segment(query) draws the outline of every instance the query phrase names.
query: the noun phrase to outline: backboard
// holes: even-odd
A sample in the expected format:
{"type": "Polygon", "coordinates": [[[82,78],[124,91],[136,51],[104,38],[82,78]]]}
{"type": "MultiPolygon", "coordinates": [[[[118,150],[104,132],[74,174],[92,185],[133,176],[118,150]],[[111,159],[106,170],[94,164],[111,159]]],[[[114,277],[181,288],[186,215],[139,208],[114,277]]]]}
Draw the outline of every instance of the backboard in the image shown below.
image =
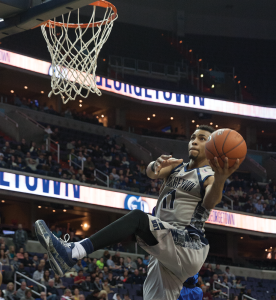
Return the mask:
{"type": "Polygon", "coordinates": [[[34,28],[44,22],[48,20],[90,4],[94,0],[45,0],[47,1],[39,0],[0,0],[0,39],[18,33],[34,28]]]}

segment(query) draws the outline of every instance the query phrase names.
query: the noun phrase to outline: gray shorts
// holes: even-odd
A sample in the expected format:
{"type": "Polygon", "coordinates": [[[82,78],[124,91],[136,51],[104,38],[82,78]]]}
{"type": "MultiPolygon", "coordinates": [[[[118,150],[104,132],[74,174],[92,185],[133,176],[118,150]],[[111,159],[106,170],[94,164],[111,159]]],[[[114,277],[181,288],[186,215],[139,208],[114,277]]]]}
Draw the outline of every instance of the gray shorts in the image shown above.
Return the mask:
{"type": "Polygon", "coordinates": [[[148,274],[144,286],[144,300],[177,300],[183,287],[183,283],[190,277],[195,275],[201,268],[206,259],[209,249],[208,241],[198,235],[196,230],[191,232],[186,230],[180,230],[166,222],[161,221],[160,219],[149,215],[149,221],[150,229],[157,240],[158,244],[154,246],[148,246],[142,239],[137,236],[137,242],[142,248],[152,256],[148,268],[148,274]]]}

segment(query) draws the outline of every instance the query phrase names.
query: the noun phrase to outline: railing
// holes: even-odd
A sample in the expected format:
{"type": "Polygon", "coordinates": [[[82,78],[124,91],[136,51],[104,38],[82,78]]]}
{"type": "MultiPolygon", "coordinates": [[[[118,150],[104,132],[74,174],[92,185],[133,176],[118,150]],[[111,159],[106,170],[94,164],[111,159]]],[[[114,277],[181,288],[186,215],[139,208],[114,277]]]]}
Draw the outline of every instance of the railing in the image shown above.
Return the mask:
{"type": "Polygon", "coordinates": [[[109,176],[97,169],[94,169],[94,177],[99,181],[105,184],[106,184],[107,187],[109,187],[109,176]],[[106,179],[106,181],[103,180],[97,176],[97,173],[99,173],[105,177],[106,179]]]}
{"type": "Polygon", "coordinates": [[[12,119],[7,116],[7,115],[0,111],[0,116],[4,118],[6,120],[10,122],[14,125],[16,126],[14,127],[18,127],[18,123],[12,119]]]}
{"type": "Polygon", "coordinates": [[[223,194],[223,198],[227,199],[226,200],[231,202],[231,210],[233,210],[233,200],[230,198],[224,195],[223,194]]]}
{"type": "Polygon", "coordinates": [[[125,139],[126,140],[130,143],[134,145],[140,149],[141,150],[145,152],[149,155],[152,156],[152,153],[147,149],[140,145],[140,144],[133,142],[133,140],[127,137],[122,135],[121,138],[125,139]]]}
{"type": "Polygon", "coordinates": [[[19,110],[16,110],[16,114],[17,113],[26,119],[34,124],[38,127],[42,129],[43,129],[44,132],[45,128],[45,127],[40,124],[35,120],[30,117],[26,114],[19,110]]]}
{"type": "Polygon", "coordinates": [[[79,164],[72,160],[72,156],[78,159],[78,157],[74,154],[69,154],[69,165],[72,166],[72,164],[73,164],[78,167],[80,167],[83,171],[84,169],[84,162],[82,159],[81,164],[79,164]]]}
{"type": "Polygon", "coordinates": [[[46,151],[50,151],[51,153],[51,150],[57,153],[57,161],[59,164],[60,160],[60,146],[58,142],[56,142],[50,138],[47,138],[46,141],[46,151]],[[56,147],[56,148],[52,146],[52,142],[56,147]]]}
{"type": "Polygon", "coordinates": [[[187,77],[187,67],[185,71],[180,62],[173,65],[169,65],[158,63],[146,61],[138,60],[134,59],[110,55],[109,58],[109,65],[117,70],[121,71],[123,74],[125,70],[126,71],[131,71],[137,73],[142,73],[150,75],[155,75],[167,77],[171,77],[179,80],[181,76],[187,77]]]}
{"type": "Polygon", "coordinates": [[[247,155],[246,157],[250,162],[251,163],[255,165],[260,171],[266,174],[267,173],[265,168],[263,167],[257,162],[249,156],[247,155]]]}
{"type": "Polygon", "coordinates": [[[227,294],[223,292],[221,292],[221,295],[225,296],[229,298],[229,292],[230,288],[229,287],[222,284],[217,281],[214,281],[213,284],[213,290],[217,290],[215,287],[216,284],[222,286],[222,287],[227,289],[227,294]]]}
{"type": "Polygon", "coordinates": [[[242,294],[244,295],[242,295],[242,300],[245,298],[247,298],[253,300],[258,300],[255,298],[253,298],[247,295],[242,294]]]}
{"type": "MultiPolygon", "coordinates": [[[[16,284],[22,285],[20,284],[22,283],[16,280],[17,275],[20,275],[22,277],[27,279],[27,280],[32,282],[37,285],[42,287],[45,291],[45,292],[47,296],[47,290],[46,286],[45,286],[23,274],[17,271],[14,274],[14,291],[16,291],[16,284]]],[[[40,293],[36,292],[36,291],[31,289],[32,293],[36,294],[36,295],[40,296],[40,293]]]]}
{"type": "Polygon", "coordinates": [[[170,154],[159,147],[155,145],[155,144],[148,141],[146,141],[146,145],[147,144],[157,152],[161,155],[164,154],[164,155],[168,155],[170,154]]]}
{"type": "MultiPolygon", "coordinates": [[[[53,140],[49,137],[46,140],[46,150],[48,151],[52,150],[52,151],[56,152],[57,157],[57,161],[59,164],[60,160],[60,147],[59,143],[53,140]],[[50,144],[53,143],[57,148],[57,149],[50,144]]],[[[46,128],[35,120],[30,117],[26,114],[21,111],[17,110],[16,109],[16,113],[17,113],[26,119],[31,122],[44,131],[45,131],[46,128]]]]}

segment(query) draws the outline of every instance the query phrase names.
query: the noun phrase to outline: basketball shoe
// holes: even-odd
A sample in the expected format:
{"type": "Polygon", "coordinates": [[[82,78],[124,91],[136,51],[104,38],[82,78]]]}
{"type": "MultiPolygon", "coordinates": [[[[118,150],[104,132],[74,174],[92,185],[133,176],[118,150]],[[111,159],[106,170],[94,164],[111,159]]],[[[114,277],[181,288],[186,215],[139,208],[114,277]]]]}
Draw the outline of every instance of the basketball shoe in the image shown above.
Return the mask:
{"type": "Polygon", "coordinates": [[[66,272],[70,271],[73,266],[77,263],[77,259],[72,258],[72,250],[75,246],[73,242],[69,243],[65,240],[56,237],[49,229],[43,220],[37,220],[35,223],[35,230],[37,238],[43,247],[47,250],[49,258],[49,262],[54,272],[60,276],[63,276],[66,272]]]}

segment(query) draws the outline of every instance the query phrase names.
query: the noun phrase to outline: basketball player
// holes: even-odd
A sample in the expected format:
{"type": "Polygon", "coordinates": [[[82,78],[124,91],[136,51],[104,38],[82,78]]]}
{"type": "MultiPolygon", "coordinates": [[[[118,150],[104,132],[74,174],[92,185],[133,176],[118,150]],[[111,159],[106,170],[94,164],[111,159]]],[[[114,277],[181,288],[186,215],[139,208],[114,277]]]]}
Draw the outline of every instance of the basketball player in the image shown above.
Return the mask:
{"type": "Polygon", "coordinates": [[[36,221],[35,226],[37,237],[41,244],[49,252],[49,260],[53,270],[61,276],[75,265],[77,260],[107,246],[118,243],[130,235],[135,234],[139,245],[152,256],[148,268],[148,275],[144,284],[144,300],[173,300],[178,299],[184,282],[199,271],[207,256],[209,248],[208,240],[204,236],[204,224],[213,208],[221,201],[224,182],[239,166],[239,159],[232,168],[228,168],[228,159],[225,157],[224,168],[219,167],[217,158],[214,158],[214,163],[209,162],[205,155],[205,144],[214,129],[208,126],[200,126],[192,135],[188,144],[189,156],[189,163],[183,163],[183,159],[176,159],[169,156],[163,155],[155,161],[150,163],[147,168],[147,176],[153,179],[160,178],[164,179],[163,187],[156,205],[156,216],[149,215],[139,210],[134,210],[91,236],[79,242],[69,243],[54,236],[42,220],[36,221]]]}

